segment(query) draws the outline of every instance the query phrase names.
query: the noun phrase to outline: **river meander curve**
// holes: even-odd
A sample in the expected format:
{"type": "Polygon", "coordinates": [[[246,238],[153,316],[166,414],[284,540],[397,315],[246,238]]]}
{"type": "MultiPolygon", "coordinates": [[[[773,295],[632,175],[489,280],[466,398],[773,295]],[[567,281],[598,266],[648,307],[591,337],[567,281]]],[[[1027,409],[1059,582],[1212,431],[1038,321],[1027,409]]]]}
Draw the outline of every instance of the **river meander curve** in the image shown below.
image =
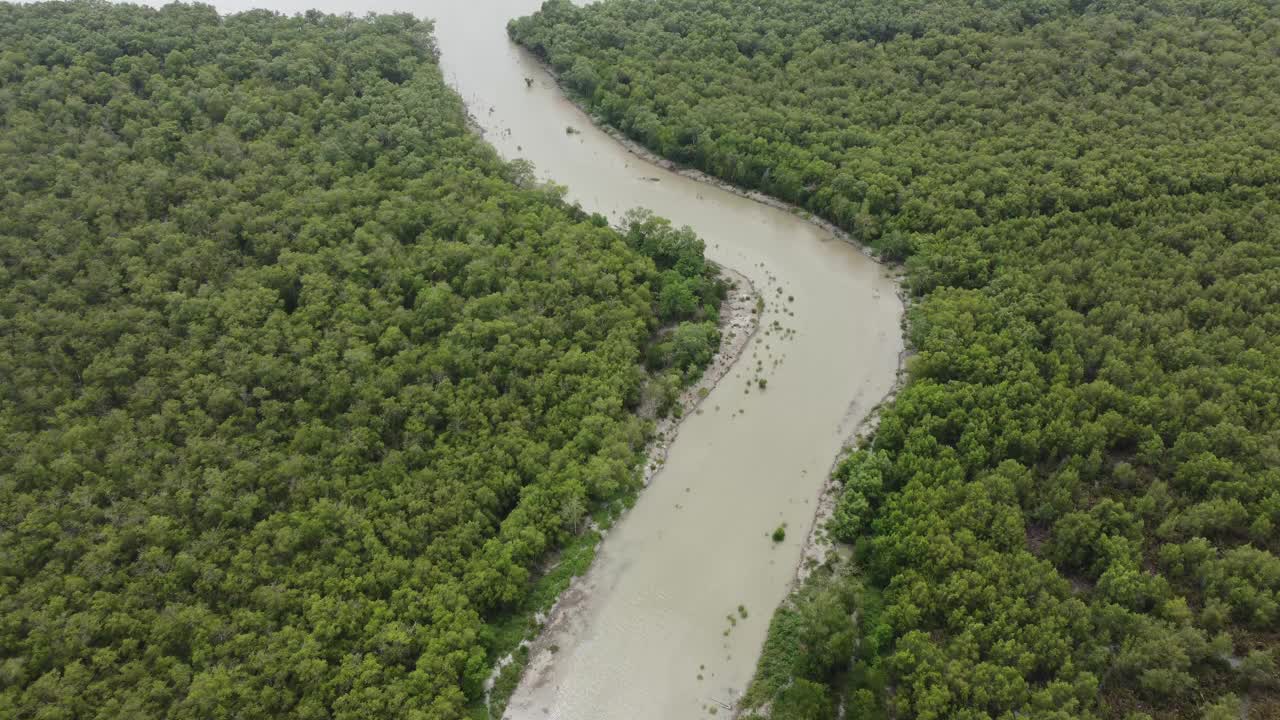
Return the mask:
{"type": "Polygon", "coordinates": [[[583,598],[557,626],[556,652],[535,658],[505,713],[508,718],[571,720],[679,720],[709,717],[709,708],[732,703],[750,680],[772,611],[786,597],[829,465],[860,422],[894,385],[900,351],[902,306],[891,274],[853,247],[796,216],[645,163],[589,121],[531,56],[509,43],[504,27],[509,19],[536,11],[541,0],[216,0],[220,12],[262,7],[291,14],[313,7],[333,13],[406,12],[435,20],[443,71],[502,156],[531,160],[539,176],[567,187],[569,200],[616,220],[631,207],[646,207],[680,225],[691,225],[706,242],[708,257],[749,277],[767,301],[760,328],[734,368],[682,425],[663,470],[601,544],[594,566],[577,586],[583,598]],[[783,522],[789,530],[784,542],[774,543],[768,534],[783,522]],[[759,366],[769,384],[762,392],[755,383],[759,366]]]}

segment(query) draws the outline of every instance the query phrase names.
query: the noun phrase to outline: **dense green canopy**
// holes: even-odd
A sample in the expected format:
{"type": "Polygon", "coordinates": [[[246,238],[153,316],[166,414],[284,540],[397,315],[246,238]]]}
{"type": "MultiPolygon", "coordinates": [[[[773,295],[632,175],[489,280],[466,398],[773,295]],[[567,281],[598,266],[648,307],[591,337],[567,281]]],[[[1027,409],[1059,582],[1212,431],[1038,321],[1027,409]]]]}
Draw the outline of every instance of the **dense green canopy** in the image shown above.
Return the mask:
{"type": "Polygon", "coordinates": [[[696,237],[653,218],[637,218],[624,236],[532,183],[527,166],[505,164],[467,128],[461,101],[442,83],[429,24],[406,17],[282,17],[259,11],[220,19],[210,7],[171,5],[160,11],[101,3],[0,5],[0,716],[8,718],[458,718],[478,695],[494,653],[492,622],[523,598],[538,560],[583,527],[587,509],[633,489],[646,425],[633,414],[644,392],[644,363],[686,377],[714,350],[717,292],[696,237]],[[683,344],[651,343],[662,323],[681,320],[683,344]]]}
{"type": "Polygon", "coordinates": [[[825,717],[842,699],[851,718],[892,711],[896,717],[1126,717],[1133,711],[1174,718],[1229,713],[1243,697],[1257,717],[1277,716],[1275,641],[1280,630],[1280,214],[1280,5],[1262,0],[1021,0],[993,3],[958,0],[609,0],[581,8],[553,0],[537,15],[511,24],[512,36],[546,58],[594,113],[666,156],[800,204],[906,265],[912,309],[910,384],[887,411],[874,442],[843,465],[844,493],[833,530],[855,542],[871,602],[833,589],[808,594],[778,619],[769,652],[800,648],[789,676],[774,663],[761,667],[774,717],[825,717]],[[861,603],[857,659],[820,652],[817,627],[838,628],[861,603]]]}

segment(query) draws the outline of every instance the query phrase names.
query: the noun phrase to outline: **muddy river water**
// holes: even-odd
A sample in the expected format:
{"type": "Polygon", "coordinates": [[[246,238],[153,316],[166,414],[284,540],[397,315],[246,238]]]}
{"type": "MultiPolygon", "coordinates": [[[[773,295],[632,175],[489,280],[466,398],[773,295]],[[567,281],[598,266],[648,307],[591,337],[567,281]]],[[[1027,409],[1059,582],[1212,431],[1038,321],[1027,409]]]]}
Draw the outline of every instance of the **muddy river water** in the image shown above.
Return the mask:
{"type": "Polygon", "coordinates": [[[902,309],[894,284],[881,267],[830,234],[790,214],[651,166],[593,127],[533,59],[507,41],[506,21],[538,9],[541,0],[216,0],[224,13],[260,6],[291,13],[314,7],[330,12],[409,12],[434,19],[446,78],[463,97],[491,143],[507,158],[528,158],[540,176],[567,187],[569,199],[615,219],[637,205],[694,228],[707,244],[707,256],[748,276],[767,301],[760,331],[731,371],[682,427],[664,469],[602,543],[594,566],[579,586],[581,598],[550,642],[558,650],[535,658],[507,710],[507,717],[570,720],[679,720],[708,717],[708,709],[733,702],[749,682],[772,612],[788,590],[828,467],[856,426],[893,385],[901,343],[899,325],[902,309]],[[783,522],[789,528],[784,542],[774,543],[769,534],[783,522]],[[755,383],[758,362],[768,383],[762,392],[755,383]],[[789,332],[763,332],[776,321],[789,332]]]}

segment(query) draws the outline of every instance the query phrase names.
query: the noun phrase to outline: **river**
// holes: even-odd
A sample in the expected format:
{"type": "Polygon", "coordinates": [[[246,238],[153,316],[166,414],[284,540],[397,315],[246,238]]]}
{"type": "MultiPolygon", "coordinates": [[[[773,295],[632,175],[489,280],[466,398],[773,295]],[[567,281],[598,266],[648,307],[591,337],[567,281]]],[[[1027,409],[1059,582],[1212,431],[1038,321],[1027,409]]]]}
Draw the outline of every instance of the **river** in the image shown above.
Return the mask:
{"type": "Polygon", "coordinates": [[[215,4],[226,13],[260,6],[291,13],[315,7],[328,12],[408,12],[435,19],[444,72],[502,156],[531,160],[539,176],[568,187],[568,198],[614,219],[637,205],[694,228],[707,243],[707,256],[748,276],[767,301],[759,332],[736,365],[683,425],[662,471],[603,542],[594,565],[581,584],[586,599],[577,606],[540,671],[527,673],[508,708],[507,718],[569,720],[679,720],[708,717],[708,709],[738,697],[751,678],[772,611],[786,597],[828,468],[860,421],[893,386],[901,346],[901,305],[894,282],[879,265],[828,233],[792,215],[644,163],[590,123],[531,57],[507,41],[507,20],[537,10],[541,0],[218,0],[215,4]],[[788,529],[785,541],[775,544],[768,535],[783,522],[788,529]],[[755,385],[757,361],[763,363],[767,390],[755,385]],[[776,322],[789,332],[763,332],[776,322]]]}

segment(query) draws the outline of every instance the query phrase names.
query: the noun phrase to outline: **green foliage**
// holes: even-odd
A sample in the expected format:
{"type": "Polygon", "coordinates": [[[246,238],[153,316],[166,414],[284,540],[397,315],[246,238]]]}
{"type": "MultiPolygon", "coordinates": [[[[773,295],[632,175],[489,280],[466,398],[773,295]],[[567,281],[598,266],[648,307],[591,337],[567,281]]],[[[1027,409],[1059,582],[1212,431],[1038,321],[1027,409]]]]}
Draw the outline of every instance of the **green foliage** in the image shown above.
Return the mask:
{"type": "Polygon", "coordinates": [[[841,461],[835,476],[843,482],[843,489],[829,525],[835,539],[842,542],[853,543],[859,539],[871,520],[874,508],[879,504],[883,494],[883,473],[889,469],[889,457],[883,452],[857,451],[841,461]]]}
{"type": "MultiPolygon", "coordinates": [[[[622,224],[622,231],[630,247],[653,260],[660,272],[654,284],[657,295],[656,308],[658,319],[665,326],[647,350],[646,365],[652,371],[673,369],[681,387],[697,380],[719,346],[721,339],[718,327],[720,302],[727,296],[727,286],[719,279],[717,270],[703,258],[705,245],[688,226],[675,229],[669,221],[655,216],[647,210],[638,209],[627,212],[622,224]]],[[[658,388],[660,415],[674,404],[677,389],[673,388],[658,388]]]]}
{"type": "MultiPolygon", "coordinates": [[[[753,707],[780,697],[797,680],[824,683],[849,668],[857,640],[856,617],[861,589],[853,579],[833,575],[826,569],[821,569],[813,582],[791,598],[772,618],[762,654],[759,672],[745,696],[743,706],[753,707]]],[[[820,705],[825,708],[830,702],[826,693],[818,694],[814,688],[806,688],[792,694],[791,702],[797,706],[820,705]]]]}
{"type": "Polygon", "coordinates": [[[1278,674],[1273,650],[1251,650],[1241,662],[1239,670],[1242,677],[1247,686],[1251,688],[1274,688],[1280,681],[1280,674],[1278,674]]]}
{"type": "Polygon", "coordinates": [[[1238,696],[1228,694],[1206,705],[1202,715],[1202,720],[1238,720],[1242,715],[1242,703],[1238,696]]]}
{"type": "MultiPolygon", "coordinates": [[[[540,13],[511,23],[510,34],[561,71],[593,69],[598,83],[585,99],[591,111],[657,152],[740,185],[774,195],[834,222],[890,259],[903,261],[911,294],[909,383],[884,412],[874,442],[841,465],[845,489],[830,529],[841,540],[854,541],[867,578],[885,592],[874,644],[893,689],[891,710],[900,717],[1114,716],[1193,717],[1206,697],[1219,696],[1231,647],[1264,645],[1280,630],[1280,450],[1280,90],[1280,5],[1256,0],[934,2],[851,0],[610,0],[583,6],[551,0],[540,13]]],[[[883,707],[883,692],[859,681],[795,675],[830,685],[847,707],[883,707]]]]}
{"type": "MultiPolygon", "coordinates": [[[[696,308],[675,301],[670,311],[711,326],[718,290],[691,234],[661,228],[660,239],[636,244],[532,182],[527,164],[505,164],[467,128],[461,102],[441,80],[430,24],[405,16],[339,18],[312,12],[292,19],[260,11],[221,18],[208,6],[141,7],[85,2],[0,6],[0,429],[0,706],[15,717],[246,718],[458,718],[479,694],[493,660],[526,626],[501,620],[545,604],[565,573],[532,582],[546,553],[573,540],[572,570],[590,561],[590,538],[579,543],[590,507],[634,490],[646,426],[633,414],[641,400],[644,348],[668,318],[659,300],[668,270],[689,286],[696,308]]],[[[719,341],[702,326],[677,330],[672,362],[694,373],[719,341]]]]}
{"type": "Polygon", "coordinates": [[[829,696],[828,688],[824,685],[798,677],[795,681],[780,691],[772,707],[770,718],[774,720],[831,720],[836,717],[834,704],[829,696]]]}

